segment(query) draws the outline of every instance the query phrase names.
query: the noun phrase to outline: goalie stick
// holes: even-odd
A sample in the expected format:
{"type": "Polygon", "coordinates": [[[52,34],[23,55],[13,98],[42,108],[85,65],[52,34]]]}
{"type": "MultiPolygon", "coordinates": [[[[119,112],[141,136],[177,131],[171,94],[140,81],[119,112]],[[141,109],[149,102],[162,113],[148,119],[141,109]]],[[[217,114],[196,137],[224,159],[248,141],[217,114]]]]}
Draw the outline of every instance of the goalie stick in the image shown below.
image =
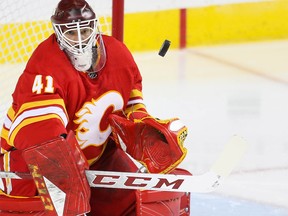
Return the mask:
{"type": "MultiPolygon", "coordinates": [[[[242,138],[236,135],[235,134],[227,144],[216,162],[214,163],[209,171],[201,175],[190,176],[186,175],[160,174],[142,173],[117,172],[86,170],[86,177],[91,187],[129,189],[138,189],[145,190],[189,192],[200,193],[206,193],[214,191],[221,185],[224,179],[229,175],[240,160],[247,149],[247,142],[242,138]]],[[[33,178],[29,173],[21,173],[0,171],[0,178],[22,179],[33,178]]]]}

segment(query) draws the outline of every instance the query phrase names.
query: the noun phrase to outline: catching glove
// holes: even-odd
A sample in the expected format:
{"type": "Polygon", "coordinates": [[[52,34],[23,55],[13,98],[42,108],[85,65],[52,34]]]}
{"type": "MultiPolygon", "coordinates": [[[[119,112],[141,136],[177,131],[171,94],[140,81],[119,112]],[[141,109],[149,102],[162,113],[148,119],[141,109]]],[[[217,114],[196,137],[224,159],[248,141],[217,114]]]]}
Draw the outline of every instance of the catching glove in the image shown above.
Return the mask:
{"type": "Polygon", "coordinates": [[[112,133],[116,144],[131,156],[145,166],[149,173],[167,173],[175,169],[180,162],[182,162],[186,155],[187,151],[183,144],[187,134],[187,127],[177,118],[165,120],[161,120],[154,118],[147,113],[139,111],[128,113],[127,117],[122,113],[114,113],[109,115],[109,122],[112,128],[112,133]]]}

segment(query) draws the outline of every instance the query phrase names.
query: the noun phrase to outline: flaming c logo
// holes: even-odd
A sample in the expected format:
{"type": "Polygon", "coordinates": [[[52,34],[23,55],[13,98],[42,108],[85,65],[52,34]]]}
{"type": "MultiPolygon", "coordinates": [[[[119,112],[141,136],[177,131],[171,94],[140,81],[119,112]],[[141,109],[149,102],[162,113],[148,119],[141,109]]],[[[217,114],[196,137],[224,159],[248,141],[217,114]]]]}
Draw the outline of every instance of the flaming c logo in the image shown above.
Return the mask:
{"type": "Polygon", "coordinates": [[[111,132],[111,127],[107,125],[107,128],[103,129],[100,128],[101,122],[106,110],[111,107],[116,110],[122,109],[124,104],[123,99],[119,92],[114,91],[110,91],[96,99],[94,99],[90,102],[86,102],[80,110],[76,114],[77,119],[73,121],[79,125],[76,131],[76,135],[78,142],[83,149],[89,146],[100,146],[104,144],[111,132]]]}

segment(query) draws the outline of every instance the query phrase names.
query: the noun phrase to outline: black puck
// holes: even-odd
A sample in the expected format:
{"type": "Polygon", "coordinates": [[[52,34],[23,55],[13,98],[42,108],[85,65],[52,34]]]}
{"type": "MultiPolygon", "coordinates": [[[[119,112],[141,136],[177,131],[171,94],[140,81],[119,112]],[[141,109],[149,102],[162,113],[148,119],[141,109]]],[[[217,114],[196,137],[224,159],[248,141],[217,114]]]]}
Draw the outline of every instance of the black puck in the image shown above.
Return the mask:
{"type": "Polygon", "coordinates": [[[158,53],[160,56],[164,57],[168,50],[170,46],[171,42],[169,40],[165,40],[162,45],[158,53]]]}

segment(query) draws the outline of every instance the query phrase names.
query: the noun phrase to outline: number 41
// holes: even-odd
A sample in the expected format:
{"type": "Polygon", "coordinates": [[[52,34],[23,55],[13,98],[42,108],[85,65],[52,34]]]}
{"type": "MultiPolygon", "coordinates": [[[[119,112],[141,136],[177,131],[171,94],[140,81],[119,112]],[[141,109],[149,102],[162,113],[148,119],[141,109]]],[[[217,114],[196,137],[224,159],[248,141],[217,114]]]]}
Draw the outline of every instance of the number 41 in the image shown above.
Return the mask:
{"type": "MultiPolygon", "coordinates": [[[[33,93],[40,94],[42,93],[42,90],[44,86],[42,80],[42,75],[36,75],[33,85],[32,90],[33,93]]],[[[44,89],[44,93],[53,93],[54,91],[53,82],[53,78],[50,76],[45,76],[46,80],[46,84],[44,89]]]]}

